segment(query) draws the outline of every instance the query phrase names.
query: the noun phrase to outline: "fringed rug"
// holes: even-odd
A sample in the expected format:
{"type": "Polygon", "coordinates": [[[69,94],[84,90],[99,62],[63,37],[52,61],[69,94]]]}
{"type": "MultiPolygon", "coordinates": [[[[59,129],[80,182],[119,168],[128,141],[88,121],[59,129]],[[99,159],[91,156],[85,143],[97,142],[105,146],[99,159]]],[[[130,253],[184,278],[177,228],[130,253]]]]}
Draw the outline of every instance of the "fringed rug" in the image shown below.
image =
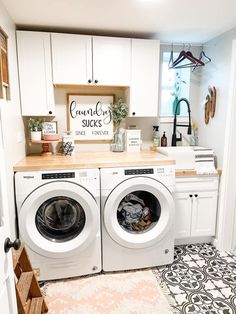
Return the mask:
{"type": "Polygon", "coordinates": [[[114,273],[102,274],[78,278],[48,282],[44,288],[46,296],[46,300],[49,310],[48,314],[137,314],[172,314],[173,312],[156,279],[151,270],[144,270],[140,271],[133,271],[114,273]]]}

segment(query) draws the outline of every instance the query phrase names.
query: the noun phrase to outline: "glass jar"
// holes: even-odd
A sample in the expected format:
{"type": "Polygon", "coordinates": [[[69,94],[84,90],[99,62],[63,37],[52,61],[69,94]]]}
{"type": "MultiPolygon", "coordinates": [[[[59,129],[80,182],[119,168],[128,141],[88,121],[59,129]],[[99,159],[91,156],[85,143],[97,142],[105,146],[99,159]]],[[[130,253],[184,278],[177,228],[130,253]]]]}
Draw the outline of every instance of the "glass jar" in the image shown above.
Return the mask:
{"type": "Polygon", "coordinates": [[[113,137],[113,141],[111,145],[111,151],[116,152],[123,152],[125,148],[125,130],[119,126],[118,125],[115,129],[113,137]]]}
{"type": "Polygon", "coordinates": [[[190,138],[190,146],[198,146],[198,129],[192,129],[192,134],[190,138]]]}

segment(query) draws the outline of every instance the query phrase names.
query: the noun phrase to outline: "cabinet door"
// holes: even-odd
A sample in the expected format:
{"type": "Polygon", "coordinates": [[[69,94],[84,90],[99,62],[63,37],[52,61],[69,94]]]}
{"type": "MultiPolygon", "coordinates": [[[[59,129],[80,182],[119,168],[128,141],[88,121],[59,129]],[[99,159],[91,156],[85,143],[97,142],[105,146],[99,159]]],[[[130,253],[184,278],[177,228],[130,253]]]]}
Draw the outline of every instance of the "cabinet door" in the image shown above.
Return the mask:
{"type": "Polygon", "coordinates": [[[91,36],[80,35],[51,33],[52,51],[52,56],[53,78],[53,84],[77,85],[81,85],[88,84],[92,83],[92,57],[91,36]]]}
{"type": "Polygon", "coordinates": [[[55,115],[54,93],[52,80],[51,63],[50,34],[48,33],[39,32],[17,31],[17,47],[19,71],[22,116],[40,116],[55,115]]]}
{"type": "Polygon", "coordinates": [[[131,76],[130,95],[129,114],[130,116],[149,117],[157,117],[158,111],[158,104],[159,72],[159,66],[160,44],[158,40],[132,39],[131,58],[131,76]]]}
{"type": "Polygon", "coordinates": [[[192,194],[194,195],[192,211],[192,230],[191,235],[194,236],[214,236],[215,234],[216,221],[217,203],[217,191],[207,191],[205,192],[199,192],[192,194]]]}
{"type": "Polygon", "coordinates": [[[178,239],[189,237],[190,237],[191,233],[191,221],[192,207],[192,203],[193,199],[191,198],[189,193],[175,193],[175,238],[178,239]]]}
{"type": "Polygon", "coordinates": [[[130,86],[130,65],[131,43],[131,39],[127,38],[119,38],[107,37],[93,36],[93,80],[95,84],[113,86],[130,86]]]}

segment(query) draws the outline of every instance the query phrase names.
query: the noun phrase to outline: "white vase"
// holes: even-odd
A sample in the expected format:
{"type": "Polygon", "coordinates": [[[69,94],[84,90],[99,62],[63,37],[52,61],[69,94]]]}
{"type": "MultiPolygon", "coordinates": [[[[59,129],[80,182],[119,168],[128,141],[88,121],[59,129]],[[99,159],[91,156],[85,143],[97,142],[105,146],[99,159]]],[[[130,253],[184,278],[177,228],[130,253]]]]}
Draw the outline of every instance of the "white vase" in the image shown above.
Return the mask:
{"type": "Polygon", "coordinates": [[[34,141],[40,141],[41,139],[42,132],[40,131],[31,131],[31,140],[34,141]]]}

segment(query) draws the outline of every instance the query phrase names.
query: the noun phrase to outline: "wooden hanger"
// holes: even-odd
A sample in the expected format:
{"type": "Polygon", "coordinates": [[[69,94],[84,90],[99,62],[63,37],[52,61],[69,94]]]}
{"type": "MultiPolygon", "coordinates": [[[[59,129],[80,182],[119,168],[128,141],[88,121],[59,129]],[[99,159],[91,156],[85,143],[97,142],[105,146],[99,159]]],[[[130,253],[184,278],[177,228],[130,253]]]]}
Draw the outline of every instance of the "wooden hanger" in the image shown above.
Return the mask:
{"type": "Polygon", "coordinates": [[[173,61],[173,48],[171,52],[171,57],[169,63],[169,69],[173,68],[177,69],[178,68],[186,68],[200,66],[204,66],[205,64],[200,60],[193,56],[193,55],[190,50],[186,51],[183,49],[180,53],[176,60],[173,61]],[[182,64],[180,64],[184,61],[186,61],[186,60],[190,62],[182,64]]]}

